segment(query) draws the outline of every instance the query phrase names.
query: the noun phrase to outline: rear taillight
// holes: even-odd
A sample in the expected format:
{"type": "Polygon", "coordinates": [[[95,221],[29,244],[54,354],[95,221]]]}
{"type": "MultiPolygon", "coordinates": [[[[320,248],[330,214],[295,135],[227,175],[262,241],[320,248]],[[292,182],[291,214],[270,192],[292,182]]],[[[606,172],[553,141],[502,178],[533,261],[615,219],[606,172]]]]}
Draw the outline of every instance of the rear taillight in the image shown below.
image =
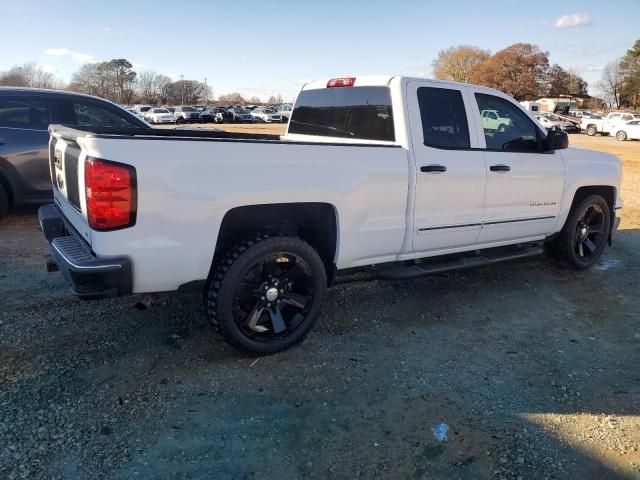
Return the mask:
{"type": "Polygon", "coordinates": [[[330,79],[327,84],[327,88],[344,87],[349,87],[353,86],[357,78],[353,77],[341,77],[343,78],[338,78],[330,79]]]}
{"type": "Polygon", "coordinates": [[[85,161],[85,184],[87,216],[90,227],[95,230],[111,230],[129,227],[135,224],[137,199],[137,189],[135,169],[131,166],[95,158],[87,157],[85,161]]]}

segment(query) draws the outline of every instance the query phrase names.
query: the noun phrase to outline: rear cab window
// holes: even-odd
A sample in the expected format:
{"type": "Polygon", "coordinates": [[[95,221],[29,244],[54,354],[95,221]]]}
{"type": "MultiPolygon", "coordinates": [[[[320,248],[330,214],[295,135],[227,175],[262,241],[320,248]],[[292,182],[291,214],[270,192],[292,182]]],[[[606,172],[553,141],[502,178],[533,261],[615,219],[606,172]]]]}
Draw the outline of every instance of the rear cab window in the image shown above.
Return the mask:
{"type": "Polygon", "coordinates": [[[358,140],[395,141],[394,125],[390,89],[385,86],[361,86],[359,87],[345,87],[302,90],[298,96],[294,107],[289,125],[288,134],[294,134],[358,140]]]}

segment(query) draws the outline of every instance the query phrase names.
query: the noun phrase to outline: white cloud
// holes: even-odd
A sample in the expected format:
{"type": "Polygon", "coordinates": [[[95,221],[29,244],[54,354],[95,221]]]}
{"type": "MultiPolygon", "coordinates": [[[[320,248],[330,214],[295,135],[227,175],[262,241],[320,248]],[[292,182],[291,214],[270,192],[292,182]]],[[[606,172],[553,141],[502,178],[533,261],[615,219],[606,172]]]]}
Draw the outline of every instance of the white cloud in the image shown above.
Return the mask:
{"type": "Polygon", "coordinates": [[[71,52],[69,49],[65,48],[49,48],[45,50],[45,54],[49,56],[66,56],[70,54],[71,52]]]}
{"type": "Polygon", "coordinates": [[[587,13],[575,13],[577,14],[564,15],[554,20],[554,28],[568,28],[586,26],[590,26],[592,23],[591,19],[591,15],[587,13]]]}
{"type": "Polygon", "coordinates": [[[49,56],[62,57],[71,57],[75,61],[81,63],[95,63],[97,62],[92,55],[84,53],[73,51],[66,48],[49,48],[45,50],[45,55],[49,56]]]}

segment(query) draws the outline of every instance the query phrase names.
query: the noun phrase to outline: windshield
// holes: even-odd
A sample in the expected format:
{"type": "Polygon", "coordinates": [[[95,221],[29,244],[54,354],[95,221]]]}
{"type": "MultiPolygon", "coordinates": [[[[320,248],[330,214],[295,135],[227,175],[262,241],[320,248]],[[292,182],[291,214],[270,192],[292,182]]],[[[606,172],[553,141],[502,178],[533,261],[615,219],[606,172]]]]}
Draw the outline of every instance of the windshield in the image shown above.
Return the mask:
{"type": "Polygon", "coordinates": [[[303,90],[299,95],[292,113],[288,133],[295,134],[389,141],[395,141],[392,106],[389,87],[381,86],[369,86],[365,87],[346,87],[303,90]]]}
{"type": "Polygon", "coordinates": [[[250,111],[246,109],[237,109],[234,111],[238,114],[245,114],[250,113],[250,111]]]}
{"type": "Polygon", "coordinates": [[[156,113],[169,113],[169,111],[165,109],[154,109],[153,112],[156,113]]]}
{"type": "Polygon", "coordinates": [[[196,109],[192,107],[182,107],[182,111],[185,112],[196,112],[196,109]]]}
{"type": "Polygon", "coordinates": [[[152,108],[150,107],[140,107],[140,112],[146,112],[150,110],[152,108]]]}

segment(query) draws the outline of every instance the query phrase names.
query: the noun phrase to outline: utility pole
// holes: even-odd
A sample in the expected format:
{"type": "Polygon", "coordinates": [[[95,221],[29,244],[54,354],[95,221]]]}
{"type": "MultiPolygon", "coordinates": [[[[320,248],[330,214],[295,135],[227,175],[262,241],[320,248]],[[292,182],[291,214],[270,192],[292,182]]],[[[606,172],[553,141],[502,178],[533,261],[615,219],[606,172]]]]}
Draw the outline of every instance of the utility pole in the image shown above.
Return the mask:
{"type": "Polygon", "coordinates": [[[181,105],[184,105],[184,75],[182,74],[180,75],[181,81],[181,105]]]}
{"type": "Polygon", "coordinates": [[[205,104],[207,108],[208,106],[208,92],[207,79],[205,76],[204,80],[205,90],[205,104]]]}

